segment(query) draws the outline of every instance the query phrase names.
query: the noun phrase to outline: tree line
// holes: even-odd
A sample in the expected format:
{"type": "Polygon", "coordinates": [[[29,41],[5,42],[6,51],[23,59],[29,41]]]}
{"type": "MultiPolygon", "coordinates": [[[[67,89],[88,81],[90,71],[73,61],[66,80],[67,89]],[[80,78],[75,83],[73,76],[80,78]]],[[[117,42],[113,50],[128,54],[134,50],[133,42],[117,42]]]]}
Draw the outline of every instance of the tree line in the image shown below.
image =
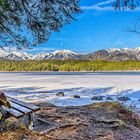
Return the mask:
{"type": "Polygon", "coordinates": [[[0,63],[0,71],[113,71],[122,70],[122,71],[126,70],[130,71],[128,70],[140,70],[140,61],[133,61],[115,62],[99,60],[97,61],[77,60],[44,60],[38,61],[34,60],[24,61],[15,61],[1,60],[0,63]]]}

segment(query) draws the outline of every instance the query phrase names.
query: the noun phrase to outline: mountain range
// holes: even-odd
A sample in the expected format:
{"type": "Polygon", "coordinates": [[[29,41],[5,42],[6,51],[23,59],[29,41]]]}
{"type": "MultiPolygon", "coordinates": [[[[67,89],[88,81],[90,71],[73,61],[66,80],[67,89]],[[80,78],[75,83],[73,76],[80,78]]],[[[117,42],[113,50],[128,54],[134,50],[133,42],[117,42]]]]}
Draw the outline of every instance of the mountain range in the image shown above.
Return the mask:
{"type": "Polygon", "coordinates": [[[100,50],[92,53],[84,54],[77,53],[69,50],[58,50],[50,53],[36,54],[38,55],[29,54],[25,52],[15,51],[8,51],[1,47],[0,50],[0,60],[17,60],[15,61],[24,60],[48,60],[52,59],[61,60],[71,59],[78,60],[99,60],[116,61],[122,61],[133,60],[140,61],[140,48],[134,48],[130,49],[126,48],[115,48],[103,50],[100,50]]]}

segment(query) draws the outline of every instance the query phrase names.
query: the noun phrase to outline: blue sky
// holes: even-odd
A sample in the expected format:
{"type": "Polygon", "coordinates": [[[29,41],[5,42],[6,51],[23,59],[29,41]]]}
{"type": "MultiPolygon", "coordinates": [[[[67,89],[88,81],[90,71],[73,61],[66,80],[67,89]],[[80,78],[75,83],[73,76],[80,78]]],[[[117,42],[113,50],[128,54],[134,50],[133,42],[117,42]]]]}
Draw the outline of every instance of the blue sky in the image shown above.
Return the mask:
{"type": "Polygon", "coordinates": [[[32,50],[30,50],[30,52],[35,53],[42,53],[57,50],[69,49],[70,50],[82,53],[86,53],[91,52],[102,49],[113,48],[130,48],[139,47],[140,45],[140,35],[138,35],[134,33],[127,32],[127,27],[132,27],[138,22],[137,20],[140,16],[140,8],[138,8],[134,11],[129,10],[116,12],[113,8],[112,5],[114,1],[115,0],[81,0],[80,5],[82,10],[81,14],[75,16],[76,20],[78,21],[73,21],[71,24],[67,25],[61,29],[59,33],[53,33],[48,42],[45,43],[40,45],[36,48],[32,50]]]}

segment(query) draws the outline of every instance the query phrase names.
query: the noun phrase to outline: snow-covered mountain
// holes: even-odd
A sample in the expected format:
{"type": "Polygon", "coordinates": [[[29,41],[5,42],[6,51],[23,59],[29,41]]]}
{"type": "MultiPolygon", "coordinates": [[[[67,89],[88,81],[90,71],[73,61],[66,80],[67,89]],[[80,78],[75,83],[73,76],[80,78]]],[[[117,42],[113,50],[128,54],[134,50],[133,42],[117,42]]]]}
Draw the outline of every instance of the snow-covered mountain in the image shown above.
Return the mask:
{"type": "Polygon", "coordinates": [[[69,50],[59,50],[49,53],[40,54],[34,55],[28,54],[24,52],[14,51],[8,51],[2,48],[0,48],[0,59],[9,60],[46,60],[55,59],[59,60],[72,59],[80,59],[80,54],[78,54],[69,50]]]}
{"type": "Polygon", "coordinates": [[[117,61],[123,61],[132,60],[136,60],[140,61],[140,48],[130,48],[132,49],[126,48],[111,48],[113,49],[101,50],[100,50],[96,52],[92,53],[88,55],[88,59],[95,60],[102,60],[117,61]]]}
{"type": "Polygon", "coordinates": [[[33,55],[25,53],[26,52],[17,52],[15,51],[11,52],[13,51],[8,51],[3,48],[0,48],[0,59],[7,60],[29,60],[33,58],[33,55]]]}
{"type": "Polygon", "coordinates": [[[69,50],[58,50],[53,52],[45,54],[40,54],[35,57],[37,60],[46,60],[55,59],[59,60],[72,59],[77,59],[75,60],[80,59],[80,54],[74,52],[69,50]]]}
{"type": "Polygon", "coordinates": [[[59,50],[49,53],[48,53],[33,55],[24,52],[14,51],[8,51],[2,48],[0,48],[0,59],[9,60],[43,60],[48,60],[52,59],[61,60],[71,59],[78,60],[101,60],[118,61],[135,60],[139,60],[140,62],[140,48],[134,48],[130,49],[126,48],[116,48],[104,50],[100,50],[92,53],[86,54],[79,54],[69,50],[59,50]]]}
{"type": "Polygon", "coordinates": [[[120,55],[122,57],[120,58],[123,62],[123,60],[140,60],[140,48],[130,48],[132,49],[124,48],[119,49],[115,48],[117,49],[108,49],[108,51],[110,54],[110,56],[114,56],[112,57],[116,58],[114,57],[119,58],[120,55]]]}

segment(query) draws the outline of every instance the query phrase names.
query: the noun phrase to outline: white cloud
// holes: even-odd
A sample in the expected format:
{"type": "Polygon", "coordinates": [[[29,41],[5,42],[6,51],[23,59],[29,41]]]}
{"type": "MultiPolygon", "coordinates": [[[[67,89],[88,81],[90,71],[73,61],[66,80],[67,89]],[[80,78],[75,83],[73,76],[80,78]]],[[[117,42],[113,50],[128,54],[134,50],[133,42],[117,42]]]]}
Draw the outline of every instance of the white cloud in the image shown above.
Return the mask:
{"type": "Polygon", "coordinates": [[[51,47],[47,47],[43,46],[45,47],[35,47],[31,49],[25,51],[25,52],[30,53],[38,54],[39,53],[45,53],[57,50],[56,48],[51,47]]]}
{"type": "Polygon", "coordinates": [[[114,47],[126,47],[125,41],[123,39],[119,38],[120,39],[117,39],[113,46],[114,47]]]}
{"type": "Polygon", "coordinates": [[[101,6],[115,2],[115,0],[108,0],[106,1],[97,3],[96,5],[101,6]]]}
{"type": "Polygon", "coordinates": [[[106,6],[104,5],[110,4],[116,1],[114,0],[108,0],[106,1],[97,3],[93,5],[89,6],[81,6],[81,9],[86,10],[92,10],[105,11],[111,11],[115,9],[111,6],[106,6]]]}

